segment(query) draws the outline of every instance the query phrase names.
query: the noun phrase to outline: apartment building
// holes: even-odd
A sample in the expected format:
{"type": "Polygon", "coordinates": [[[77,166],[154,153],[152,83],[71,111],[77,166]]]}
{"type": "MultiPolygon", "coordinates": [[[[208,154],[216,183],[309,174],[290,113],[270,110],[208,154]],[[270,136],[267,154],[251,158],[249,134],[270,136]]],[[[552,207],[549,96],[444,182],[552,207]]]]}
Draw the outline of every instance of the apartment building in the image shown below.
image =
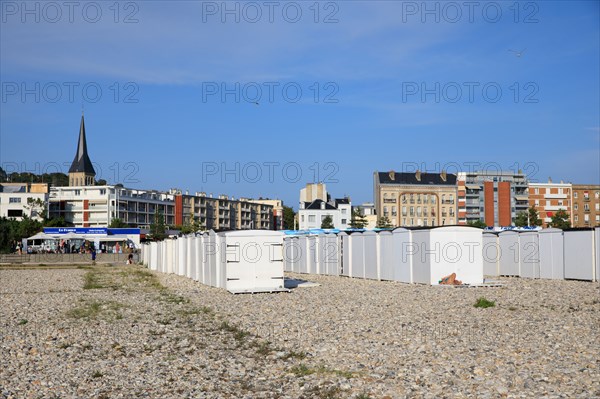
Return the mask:
{"type": "Polygon", "coordinates": [[[527,210],[529,206],[528,181],[521,171],[515,173],[511,171],[479,171],[474,173],[460,172],[457,179],[458,199],[458,224],[464,225],[479,220],[483,221],[489,226],[504,227],[514,225],[514,219],[519,212],[527,210]]]}
{"type": "Polygon", "coordinates": [[[126,188],[121,185],[94,186],[95,171],[88,155],[84,119],[82,115],[76,154],[69,171],[69,187],[52,187],[48,196],[50,217],[61,217],[76,227],[107,227],[113,219],[117,218],[132,227],[149,228],[154,221],[156,210],[163,214],[165,224],[170,227],[184,224],[192,214],[206,229],[224,230],[241,229],[271,229],[274,225],[273,204],[266,202],[261,203],[246,199],[235,200],[223,194],[215,198],[199,192],[194,195],[184,194],[179,189],[172,189],[167,192],[126,188]]]}
{"type": "Polygon", "coordinates": [[[251,200],[255,203],[267,205],[272,207],[272,213],[271,226],[273,230],[283,230],[284,228],[283,205],[283,201],[276,199],[259,199],[257,200],[251,200]]]}
{"type": "Polygon", "coordinates": [[[112,219],[117,218],[132,227],[148,228],[153,221],[156,209],[163,213],[165,224],[172,227],[175,223],[175,195],[154,190],[143,190],[126,188],[121,186],[75,186],[73,187],[51,187],[49,197],[49,211],[50,217],[63,217],[65,221],[71,223],[76,227],[105,227],[109,225],[112,219]]]}
{"type": "Polygon", "coordinates": [[[300,201],[298,215],[299,229],[302,230],[320,228],[324,219],[329,216],[332,219],[334,228],[341,229],[347,229],[351,220],[352,214],[352,207],[350,199],[346,197],[332,200],[328,192],[324,183],[309,183],[300,192],[300,201]]]}
{"type": "Polygon", "coordinates": [[[529,195],[529,207],[535,207],[538,212],[539,217],[542,221],[542,227],[547,228],[552,220],[554,213],[561,209],[565,211],[570,215],[572,211],[571,203],[572,191],[572,184],[562,182],[554,184],[550,178],[547,183],[529,183],[528,189],[529,195]]]}
{"type": "Polygon", "coordinates": [[[366,228],[371,229],[375,228],[377,225],[377,217],[374,203],[364,203],[353,208],[359,211],[363,216],[365,216],[367,224],[366,228]]]}
{"type": "Polygon", "coordinates": [[[440,173],[426,173],[418,171],[414,173],[398,173],[393,171],[381,172],[375,171],[374,176],[374,194],[376,213],[378,217],[387,217],[393,225],[406,227],[417,226],[431,226],[452,225],[457,223],[457,189],[456,184],[457,176],[453,174],[447,174],[444,170],[440,173]]]}
{"type": "Polygon", "coordinates": [[[275,227],[274,206],[270,201],[274,201],[280,204],[282,213],[283,206],[281,200],[254,200],[246,198],[236,199],[223,194],[215,198],[211,193],[207,196],[205,192],[196,192],[193,196],[188,193],[182,194],[180,190],[173,189],[169,192],[175,196],[176,206],[176,212],[175,225],[182,225],[192,215],[205,229],[222,230],[259,229],[271,230],[275,227]]]}
{"type": "Polygon", "coordinates": [[[45,215],[42,214],[44,205],[48,202],[48,183],[0,183],[0,217],[13,218],[17,220],[22,220],[24,216],[37,220],[41,220],[45,215]],[[29,199],[38,200],[43,206],[32,205],[28,204],[29,199]]]}
{"type": "Polygon", "coordinates": [[[592,185],[572,184],[572,198],[571,225],[574,227],[591,227],[600,226],[600,185],[592,185]]]}
{"type": "Polygon", "coordinates": [[[351,218],[351,201],[347,198],[343,198],[328,202],[318,199],[311,202],[304,202],[300,204],[300,208],[298,212],[300,230],[315,229],[321,228],[322,223],[325,218],[329,216],[332,220],[334,228],[341,229],[348,229],[351,218]]]}

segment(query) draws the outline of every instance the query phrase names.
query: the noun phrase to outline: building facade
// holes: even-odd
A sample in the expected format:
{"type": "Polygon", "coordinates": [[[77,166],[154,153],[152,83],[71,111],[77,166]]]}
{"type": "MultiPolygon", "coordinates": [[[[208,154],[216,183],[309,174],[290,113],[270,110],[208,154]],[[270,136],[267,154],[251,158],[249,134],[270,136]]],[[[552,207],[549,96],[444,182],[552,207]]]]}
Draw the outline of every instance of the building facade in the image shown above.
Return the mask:
{"type": "Polygon", "coordinates": [[[43,213],[48,200],[48,183],[0,183],[0,217],[13,218],[17,220],[21,220],[25,217],[37,220],[41,220],[46,216],[43,213]],[[30,199],[36,203],[29,203],[30,199]]]}
{"type": "Polygon", "coordinates": [[[148,229],[153,222],[157,210],[163,214],[165,225],[171,228],[185,224],[192,214],[203,229],[224,230],[249,229],[272,229],[273,207],[267,204],[256,203],[246,199],[235,200],[224,195],[215,198],[199,192],[194,195],[184,194],[178,189],[172,189],[168,192],[134,189],[117,186],[83,186],[81,187],[57,187],[51,189],[49,201],[50,217],[61,217],[76,227],[107,227],[115,217],[130,226],[148,229]]]}
{"type": "Polygon", "coordinates": [[[49,198],[49,217],[63,217],[67,223],[71,223],[76,227],[107,227],[113,219],[118,219],[132,227],[148,228],[153,221],[156,210],[163,213],[166,226],[171,226],[175,225],[175,195],[154,190],[144,190],[132,189],[119,186],[77,186],[73,187],[51,187],[49,198]]]}
{"type": "Polygon", "coordinates": [[[534,207],[538,211],[538,215],[542,222],[542,227],[547,228],[552,220],[554,213],[560,210],[565,210],[570,216],[572,209],[571,205],[572,199],[572,184],[562,182],[554,183],[550,180],[546,183],[529,183],[528,189],[529,195],[529,207],[534,207]]]}
{"type": "Polygon", "coordinates": [[[270,230],[275,228],[274,206],[270,203],[244,198],[236,199],[223,194],[213,198],[212,193],[207,196],[205,192],[197,192],[193,195],[188,193],[182,194],[180,190],[173,189],[169,192],[175,196],[176,208],[175,225],[183,225],[192,215],[203,228],[217,230],[261,229],[270,230]]]}
{"type": "MultiPolygon", "coordinates": [[[[113,219],[119,219],[129,226],[148,229],[153,222],[157,211],[163,214],[165,226],[171,227],[183,225],[192,215],[204,229],[224,230],[245,229],[272,229],[276,221],[273,210],[276,205],[269,202],[258,202],[246,199],[235,200],[223,194],[216,198],[199,192],[194,195],[184,194],[179,189],[172,189],[167,192],[126,188],[121,185],[95,186],[95,171],[88,155],[84,119],[82,114],[77,150],[75,157],[69,170],[69,187],[51,187],[48,199],[49,217],[61,217],[76,227],[107,227],[113,219]]],[[[283,207],[280,200],[278,204],[282,211],[283,207]]]]}
{"type": "Polygon", "coordinates": [[[457,198],[456,175],[447,173],[443,171],[439,174],[433,173],[424,173],[419,171],[412,173],[388,171],[390,172],[374,172],[374,197],[377,217],[387,217],[391,222],[393,226],[411,227],[422,226],[430,226],[453,225],[457,223],[457,198]]]}
{"type": "Polygon", "coordinates": [[[572,199],[571,225],[574,227],[593,227],[600,226],[600,185],[588,185],[572,184],[572,199]]]}
{"type": "Polygon", "coordinates": [[[320,199],[309,202],[301,202],[298,213],[300,230],[315,229],[321,228],[324,219],[329,216],[332,220],[334,228],[343,230],[349,228],[349,224],[351,219],[351,201],[347,198],[327,202],[320,199]]]}
{"type": "Polygon", "coordinates": [[[301,189],[300,194],[300,203],[312,202],[318,199],[325,201],[328,201],[328,197],[327,193],[326,184],[322,183],[307,183],[305,188],[301,189]]]}
{"type": "Polygon", "coordinates": [[[273,230],[283,230],[284,228],[283,205],[283,201],[275,199],[259,199],[257,200],[251,200],[255,203],[267,205],[272,207],[272,213],[271,226],[273,230]]]}
{"type": "Polygon", "coordinates": [[[322,223],[325,218],[329,216],[332,220],[334,228],[341,229],[347,229],[351,220],[352,214],[352,206],[349,198],[344,198],[332,199],[328,192],[324,183],[308,183],[305,188],[301,189],[298,216],[298,227],[300,230],[317,229],[321,228],[322,223]]]}
{"type": "Polygon", "coordinates": [[[519,212],[527,211],[529,206],[528,183],[525,174],[520,172],[516,173],[509,171],[481,171],[472,173],[460,172],[457,179],[458,199],[458,224],[465,225],[479,220],[485,222],[487,226],[505,227],[514,225],[514,219],[519,212]]]}
{"type": "Polygon", "coordinates": [[[353,208],[355,208],[358,212],[366,218],[367,225],[366,228],[368,229],[372,229],[376,228],[377,224],[377,217],[374,203],[364,203],[353,208]]]}

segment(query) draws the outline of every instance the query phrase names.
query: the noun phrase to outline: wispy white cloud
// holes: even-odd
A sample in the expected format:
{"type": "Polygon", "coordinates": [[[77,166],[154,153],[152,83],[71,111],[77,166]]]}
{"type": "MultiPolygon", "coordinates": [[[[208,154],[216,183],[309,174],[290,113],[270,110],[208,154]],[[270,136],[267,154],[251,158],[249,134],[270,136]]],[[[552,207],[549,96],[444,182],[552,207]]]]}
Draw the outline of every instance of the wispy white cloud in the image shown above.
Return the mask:
{"type": "Polygon", "coordinates": [[[338,24],[314,24],[308,17],[296,25],[279,20],[274,23],[221,23],[217,18],[203,24],[200,2],[169,3],[149,2],[140,4],[137,24],[116,24],[110,19],[105,19],[96,24],[80,23],[34,24],[8,23],[3,26],[2,45],[3,70],[7,74],[94,76],[159,84],[193,84],[208,80],[309,79],[332,77],[350,80],[393,77],[400,70],[410,69],[417,70],[424,65],[420,53],[451,39],[458,31],[456,26],[409,24],[399,23],[401,10],[398,5],[385,2],[373,7],[363,2],[340,3],[338,24]]]}

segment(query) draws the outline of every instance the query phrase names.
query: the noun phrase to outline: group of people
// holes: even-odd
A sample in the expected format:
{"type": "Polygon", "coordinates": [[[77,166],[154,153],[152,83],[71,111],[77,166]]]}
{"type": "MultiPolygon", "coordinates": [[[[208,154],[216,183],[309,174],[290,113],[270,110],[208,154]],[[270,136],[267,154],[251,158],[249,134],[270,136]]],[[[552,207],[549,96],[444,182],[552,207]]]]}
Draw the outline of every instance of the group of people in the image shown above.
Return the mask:
{"type": "MultiPolygon", "coordinates": [[[[95,264],[97,253],[95,248],[92,244],[91,255],[91,259],[94,264],[95,264]]],[[[126,263],[127,264],[133,264],[133,253],[129,253],[126,263]]]]}

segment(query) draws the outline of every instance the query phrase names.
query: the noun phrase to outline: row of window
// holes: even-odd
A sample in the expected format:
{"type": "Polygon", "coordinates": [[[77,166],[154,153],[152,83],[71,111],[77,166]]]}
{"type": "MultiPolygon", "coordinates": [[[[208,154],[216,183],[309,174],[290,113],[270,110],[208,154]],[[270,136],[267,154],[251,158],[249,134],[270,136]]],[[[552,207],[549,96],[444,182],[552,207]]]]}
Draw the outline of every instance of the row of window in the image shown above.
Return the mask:
{"type": "MultiPolygon", "coordinates": [[[[589,204],[585,203],[584,205],[583,203],[584,209],[584,211],[590,211],[590,207],[589,204]]],[[[579,209],[579,204],[575,203],[573,206],[574,211],[578,211],[579,209]]],[[[596,203],[595,205],[595,209],[596,211],[600,211],[600,203],[596,203]]],[[[546,200],[546,205],[544,206],[548,207],[552,205],[549,200],[546,200]]],[[[559,199],[557,206],[563,206],[563,201],[559,199]]],[[[540,205],[540,201],[539,200],[535,200],[535,205],[536,207],[540,205]]]]}
{"type": "MultiPolygon", "coordinates": [[[[589,200],[589,193],[588,191],[584,191],[583,194],[583,198],[587,200],[588,198],[589,200]]],[[[600,197],[600,191],[596,191],[594,195],[595,199],[599,199],[600,197]]],[[[573,192],[573,197],[577,199],[578,197],[578,192],[576,191],[573,192]]]]}
{"type": "MultiPolygon", "coordinates": [[[[584,211],[590,211],[590,207],[589,204],[585,203],[584,205],[583,203],[584,209],[584,211]]],[[[600,203],[596,203],[595,205],[595,209],[596,211],[600,211],[600,203]]],[[[574,209],[576,212],[579,208],[578,203],[574,204],[574,209]]]]}
{"type": "MultiPolygon", "coordinates": [[[[433,217],[437,216],[434,208],[422,207],[419,206],[417,207],[412,206],[408,207],[403,205],[401,211],[403,216],[415,216],[419,217],[423,216],[426,217],[430,215],[433,217]]],[[[453,217],[455,213],[454,208],[447,208],[443,207],[441,211],[442,216],[447,216],[453,217]]],[[[396,206],[391,206],[391,216],[397,216],[397,210],[396,206]]],[[[387,206],[383,206],[383,214],[385,217],[389,216],[389,211],[387,206]]]]}
{"type": "MultiPolygon", "coordinates": [[[[402,203],[421,204],[421,203],[426,204],[430,203],[435,205],[437,196],[432,194],[403,194],[399,197],[402,203]]],[[[454,203],[454,198],[453,194],[442,194],[441,199],[442,203],[447,203],[451,204],[454,203]]],[[[383,198],[384,202],[389,202],[388,199],[394,202],[396,198],[394,194],[389,194],[388,198],[388,193],[384,193],[383,198]]]]}
{"type": "MultiPolygon", "coordinates": [[[[584,216],[584,221],[585,223],[589,223],[590,219],[588,214],[587,214],[585,215],[584,216]]],[[[596,215],[595,218],[596,223],[600,223],[600,215],[596,215]]],[[[579,222],[579,219],[578,215],[575,215],[574,217],[574,221],[575,223],[579,222]]]]}
{"type": "MultiPolygon", "coordinates": [[[[308,222],[311,223],[315,223],[316,221],[316,215],[308,215],[308,222]]],[[[321,215],[321,223],[327,216],[331,217],[333,221],[333,215],[321,215]]],[[[341,224],[345,224],[347,223],[347,219],[343,218],[342,220],[341,218],[341,224]]],[[[304,222],[305,220],[305,215],[301,215],[301,222],[304,222]]],[[[346,212],[341,212],[344,213],[346,212]]]]}
{"type": "MultiPolygon", "coordinates": [[[[565,193],[564,190],[564,188],[558,188],[558,193],[556,194],[561,194],[561,195],[565,193]]],[[[545,194],[551,194],[551,189],[549,188],[545,188],[544,191],[545,194]]],[[[540,194],[540,188],[535,188],[534,191],[535,194],[540,194]]]]}
{"type": "MultiPolygon", "coordinates": [[[[589,192],[584,190],[583,194],[583,198],[585,199],[589,199],[589,192]]],[[[600,197],[600,191],[596,191],[594,194],[595,199],[599,199],[600,197]]],[[[565,193],[563,188],[558,188],[558,194],[563,194],[565,193]]],[[[549,188],[545,188],[545,194],[549,194],[551,193],[551,189],[549,188]]],[[[535,188],[534,190],[535,194],[540,194],[540,188],[535,188]]],[[[573,197],[577,199],[578,197],[578,193],[579,192],[575,191],[573,193],[573,197]]]]}
{"type": "MultiPolygon", "coordinates": [[[[557,201],[557,206],[567,206],[562,199],[557,201]]],[[[545,206],[547,207],[552,206],[551,201],[552,200],[545,200],[545,206]]],[[[540,206],[540,200],[535,199],[535,205],[536,207],[540,206]]],[[[567,202],[568,204],[568,201],[567,202]]]]}
{"type": "MultiPolygon", "coordinates": [[[[402,226],[412,226],[421,227],[419,226],[428,227],[435,227],[436,225],[436,221],[437,220],[433,219],[430,221],[427,219],[402,218],[402,226]]],[[[442,219],[442,226],[446,224],[446,219],[442,219]]],[[[454,223],[454,220],[450,220],[449,223],[454,223]]]]}

